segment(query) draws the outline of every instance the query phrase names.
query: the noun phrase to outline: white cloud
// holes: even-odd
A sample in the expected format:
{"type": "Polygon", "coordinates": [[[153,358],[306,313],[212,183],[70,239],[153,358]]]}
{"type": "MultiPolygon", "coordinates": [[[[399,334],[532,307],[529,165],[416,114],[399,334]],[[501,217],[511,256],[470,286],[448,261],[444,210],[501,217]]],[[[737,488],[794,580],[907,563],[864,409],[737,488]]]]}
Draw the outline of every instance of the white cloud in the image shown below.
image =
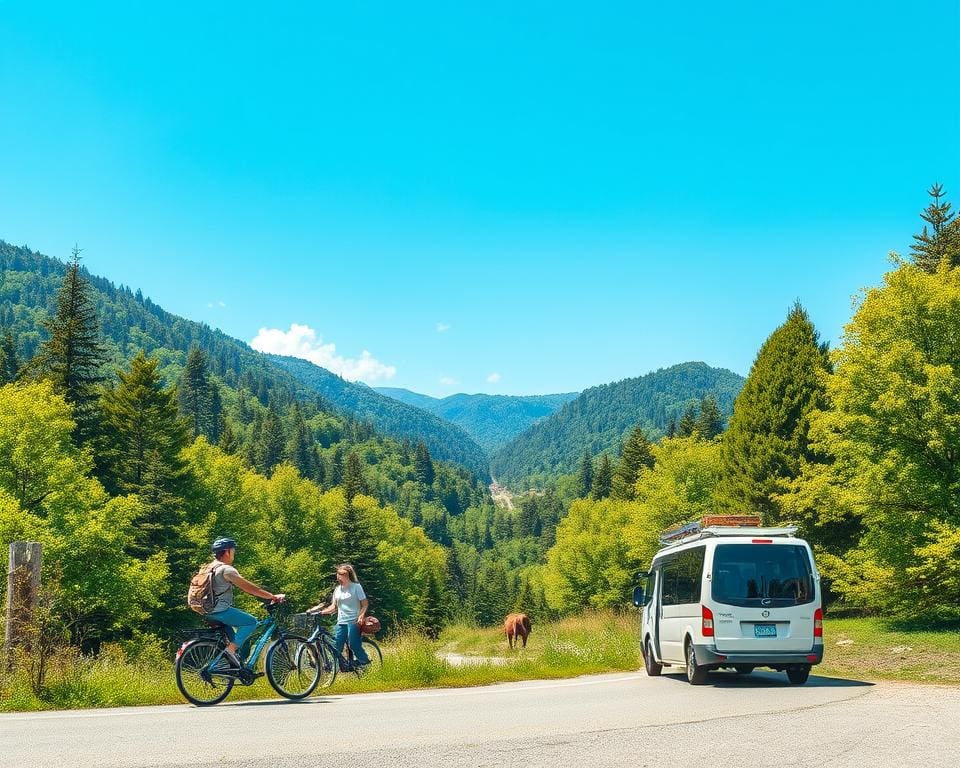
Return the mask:
{"type": "Polygon", "coordinates": [[[226,303],[220,300],[216,302],[208,302],[207,305],[208,308],[224,308],[227,306],[226,303]]]}
{"type": "Polygon", "coordinates": [[[451,324],[444,322],[438,322],[435,327],[438,333],[443,333],[451,329],[451,324]]]}
{"type": "Polygon", "coordinates": [[[452,377],[448,376],[442,376],[439,381],[442,385],[447,386],[453,386],[459,383],[457,380],[452,377]]]}
{"type": "Polygon", "coordinates": [[[493,372],[485,378],[488,383],[496,384],[500,382],[501,378],[501,374],[498,372],[493,372]]]}
{"type": "Polygon", "coordinates": [[[310,326],[292,323],[288,332],[278,329],[261,328],[250,344],[255,349],[262,352],[306,359],[349,380],[371,383],[384,379],[392,379],[396,373],[396,368],[381,362],[372,356],[369,351],[364,350],[359,358],[346,358],[336,354],[336,345],[332,342],[324,343],[322,338],[310,326]]]}

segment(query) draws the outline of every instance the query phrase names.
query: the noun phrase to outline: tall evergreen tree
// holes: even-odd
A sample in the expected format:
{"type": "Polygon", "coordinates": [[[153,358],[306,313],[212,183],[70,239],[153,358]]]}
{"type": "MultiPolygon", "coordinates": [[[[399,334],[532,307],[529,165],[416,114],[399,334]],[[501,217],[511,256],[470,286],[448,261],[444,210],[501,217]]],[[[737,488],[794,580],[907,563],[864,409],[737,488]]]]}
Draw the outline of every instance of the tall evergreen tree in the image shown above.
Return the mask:
{"type": "Polygon", "coordinates": [[[589,448],[584,451],[577,479],[577,493],[579,498],[586,498],[590,495],[593,485],[593,459],[589,448]]]}
{"type": "Polygon", "coordinates": [[[290,411],[289,437],[286,446],[286,459],[299,470],[301,476],[307,478],[313,477],[314,472],[313,460],[314,454],[312,450],[313,440],[309,429],[306,424],[299,404],[294,403],[290,411]]]}
{"type": "Polygon", "coordinates": [[[422,599],[422,604],[420,620],[425,633],[430,639],[435,640],[439,637],[444,621],[444,599],[439,581],[434,572],[429,571],[422,599]]]}
{"type": "Polygon", "coordinates": [[[129,371],[117,370],[118,385],[104,391],[102,397],[103,429],[98,441],[97,457],[102,463],[102,477],[108,490],[115,494],[138,493],[146,486],[149,464],[160,462],[164,470],[155,469],[153,474],[178,479],[182,477],[185,464],[179,453],[188,442],[189,426],[178,415],[175,390],[163,388],[157,369],[158,361],[145,355],[142,349],[131,362],[129,371]]]}
{"type": "Polygon", "coordinates": [[[649,441],[643,428],[638,426],[633,430],[624,444],[621,458],[614,473],[612,489],[612,495],[619,499],[635,499],[635,483],[642,468],[653,466],[654,460],[649,441]]]}
{"type": "Polygon", "coordinates": [[[49,336],[30,365],[41,374],[50,378],[59,392],[73,407],[76,425],[75,434],[80,443],[89,442],[96,432],[98,417],[96,411],[99,385],[105,380],[101,369],[107,359],[100,337],[100,328],[89,284],[80,273],[80,249],[74,246],[72,259],[57,297],[57,311],[45,326],[49,336]]]}
{"type": "Polygon", "coordinates": [[[263,420],[259,435],[255,435],[256,443],[256,449],[257,467],[267,474],[271,474],[273,469],[284,459],[285,437],[282,423],[275,406],[271,403],[263,420]]]}
{"type": "Polygon", "coordinates": [[[205,354],[196,346],[191,346],[186,363],[178,383],[178,400],[181,412],[187,419],[190,426],[192,439],[202,435],[210,439],[213,431],[212,388],[205,354]]]}
{"type": "Polygon", "coordinates": [[[20,366],[19,358],[15,341],[11,332],[8,330],[0,334],[0,385],[12,382],[16,379],[19,372],[20,366]]]}
{"type": "Polygon", "coordinates": [[[344,492],[347,498],[348,502],[352,502],[353,498],[358,494],[369,495],[370,490],[364,475],[362,463],[356,452],[351,451],[347,456],[343,482],[344,492]]]}
{"type": "Polygon", "coordinates": [[[824,406],[825,374],[831,370],[826,345],[819,342],[818,334],[804,309],[797,303],[791,310],[784,324],[775,330],[761,347],[742,390],[735,402],[732,417],[723,438],[721,450],[722,477],[719,491],[722,503],[732,511],[760,514],[766,524],[782,520],[781,507],[775,496],[786,492],[789,484],[797,477],[803,460],[812,461],[816,458],[808,439],[809,418],[813,410],[824,406]]]}
{"type": "Polygon", "coordinates": [[[677,437],[691,437],[696,431],[698,420],[697,408],[692,402],[687,406],[677,426],[676,433],[677,437]]]}
{"type": "Polygon", "coordinates": [[[702,439],[707,440],[711,440],[718,436],[723,432],[724,426],[724,419],[716,400],[712,395],[708,394],[701,399],[700,410],[695,429],[695,433],[702,439]]]}
{"type": "Polygon", "coordinates": [[[429,451],[425,443],[421,442],[416,446],[414,461],[414,471],[418,482],[427,487],[431,486],[435,479],[435,469],[429,451]]]}
{"type": "Polygon", "coordinates": [[[926,223],[920,233],[913,236],[915,241],[911,246],[914,261],[917,266],[929,273],[935,273],[942,261],[946,261],[950,267],[960,266],[960,222],[951,210],[951,204],[942,199],[944,192],[941,184],[933,184],[928,193],[933,200],[920,215],[926,223]]]}
{"type": "Polygon", "coordinates": [[[218,443],[219,448],[226,453],[231,454],[236,453],[240,446],[237,438],[229,421],[225,421],[220,435],[220,439],[218,443]]]}
{"type": "Polygon", "coordinates": [[[591,497],[595,500],[601,500],[607,498],[612,493],[613,473],[613,467],[608,454],[604,453],[601,457],[598,468],[594,477],[591,492],[591,497]]]}

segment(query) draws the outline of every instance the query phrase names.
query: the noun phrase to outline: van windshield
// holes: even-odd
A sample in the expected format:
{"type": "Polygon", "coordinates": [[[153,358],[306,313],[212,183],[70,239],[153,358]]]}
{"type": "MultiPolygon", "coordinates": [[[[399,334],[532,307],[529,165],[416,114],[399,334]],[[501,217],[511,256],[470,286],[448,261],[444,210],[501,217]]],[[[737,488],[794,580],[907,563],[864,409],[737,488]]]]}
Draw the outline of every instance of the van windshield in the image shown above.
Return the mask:
{"type": "Polygon", "coordinates": [[[718,544],[715,550],[712,572],[712,597],[714,601],[735,606],[782,607],[809,603],[815,598],[812,569],[806,548],[800,545],[738,544],[718,544]]]}

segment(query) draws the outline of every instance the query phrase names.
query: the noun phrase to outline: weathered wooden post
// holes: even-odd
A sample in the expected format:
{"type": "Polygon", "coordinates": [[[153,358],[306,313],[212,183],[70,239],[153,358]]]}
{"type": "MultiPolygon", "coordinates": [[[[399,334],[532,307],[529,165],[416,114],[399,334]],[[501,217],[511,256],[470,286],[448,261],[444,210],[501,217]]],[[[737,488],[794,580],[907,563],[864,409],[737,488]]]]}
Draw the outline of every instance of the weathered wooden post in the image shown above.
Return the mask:
{"type": "Polygon", "coordinates": [[[12,664],[12,652],[14,647],[25,640],[29,632],[29,626],[36,608],[40,589],[40,577],[42,557],[42,544],[35,542],[20,542],[11,542],[9,549],[6,612],[6,623],[4,648],[8,666],[12,664]]]}

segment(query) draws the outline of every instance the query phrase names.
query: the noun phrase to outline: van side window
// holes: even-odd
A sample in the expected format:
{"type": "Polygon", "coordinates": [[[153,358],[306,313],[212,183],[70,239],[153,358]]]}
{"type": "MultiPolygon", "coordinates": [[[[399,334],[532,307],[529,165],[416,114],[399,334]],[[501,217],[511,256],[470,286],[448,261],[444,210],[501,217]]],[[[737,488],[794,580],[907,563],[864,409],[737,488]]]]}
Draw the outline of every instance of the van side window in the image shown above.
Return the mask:
{"type": "Polygon", "coordinates": [[[703,565],[704,561],[704,547],[699,547],[681,552],[663,561],[662,570],[662,585],[661,599],[662,605],[675,605],[695,603],[700,602],[703,565]]]}

